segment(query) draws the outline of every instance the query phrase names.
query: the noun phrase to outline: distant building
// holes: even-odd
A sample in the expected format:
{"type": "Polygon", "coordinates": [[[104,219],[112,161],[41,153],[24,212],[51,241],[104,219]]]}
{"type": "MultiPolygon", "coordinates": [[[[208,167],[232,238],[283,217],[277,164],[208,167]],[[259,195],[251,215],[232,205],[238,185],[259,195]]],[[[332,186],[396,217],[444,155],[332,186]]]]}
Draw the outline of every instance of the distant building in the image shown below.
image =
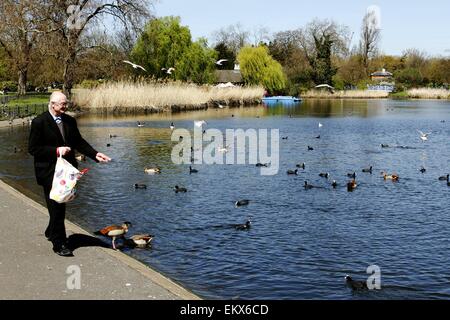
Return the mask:
{"type": "Polygon", "coordinates": [[[393,74],[389,72],[384,69],[381,70],[383,71],[378,71],[371,74],[371,77],[372,81],[388,81],[392,80],[393,76],[393,74]]]}

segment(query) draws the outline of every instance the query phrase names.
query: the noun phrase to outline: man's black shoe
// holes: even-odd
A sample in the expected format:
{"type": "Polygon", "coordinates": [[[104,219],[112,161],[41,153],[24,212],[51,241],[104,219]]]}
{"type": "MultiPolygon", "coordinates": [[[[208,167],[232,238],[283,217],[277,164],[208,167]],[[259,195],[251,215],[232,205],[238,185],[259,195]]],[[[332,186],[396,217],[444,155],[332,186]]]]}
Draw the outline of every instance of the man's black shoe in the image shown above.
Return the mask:
{"type": "Polygon", "coordinates": [[[66,257],[71,257],[73,256],[73,252],[64,244],[63,245],[57,246],[54,247],[53,250],[55,253],[61,256],[66,257]]]}

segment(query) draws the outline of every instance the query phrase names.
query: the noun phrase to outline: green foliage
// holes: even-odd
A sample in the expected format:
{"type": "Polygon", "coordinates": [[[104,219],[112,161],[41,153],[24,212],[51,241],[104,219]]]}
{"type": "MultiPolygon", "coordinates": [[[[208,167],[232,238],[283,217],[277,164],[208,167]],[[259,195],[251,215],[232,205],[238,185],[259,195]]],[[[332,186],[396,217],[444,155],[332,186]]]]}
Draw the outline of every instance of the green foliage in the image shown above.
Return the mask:
{"type": "Polygon", "coordinates": [[[423,77],[419,70],[415,68],[405,68],[407,69],[400,70],[394,73],[394,78],[395,76],[396,81],[404,85],[408,88],[420,86],[423,84],[423,77]]]}
{"type": "MultiPolygon", "coordinates": [[[[206,40],[201,39],[193,44],[189,28],[185,26],[181,26],[179,17],[162,17],[164,18],[154,19],[148,23],[132,51],[131,56],[135,63],[139,64],[146,68],[147,72],[157,78],[170,78],[175,80],[190,81],[198,83],[207,83],[212,81],[215,63],[217,56],[214,50],[207,48],[206,40]],[[172,74],[167,74],[164,69],[175,68],[172,74]]],[[[138,70],[140,75],[144,71],[138,70]]]]}
{"type": "Polygon", "coordinates": [[[83,80],[79,85],[78,87],[84,89],[93,89],[106,82],[103,80],[83,80]]]}
{"type": "Polygon", "coordinates": [[[18,88],[18,83],[14,81],[1,81],[0,84],[0,90],[10,92],[17,92],[18,88]]]}
{"type": "Polygon", "coordinates": [[[337,68],[333,67],[331,59],[332,48],[334,42],[329,34],[323,34],[321,37],[314,36],[315,45],[316,49],[316,55],[311,61],[311,66],[313,70],[313,79],[316,84],[332,84],[332,80],[333,76],[337,73],[337,68]]]}
{"type": "Polygon", "coordinates": [[[282,91],[286,86],[286,77],[283,71],[282,66],[269,55],[268,50],[265,46],[253,47],[247,47],[242,48],[237,58],[240,64],[241,73],[244,80],[247,84],[254,85],[262,85],[271,93],[282,91]]]}
{"type": "Polygon", "coordinates": [[[214,48],[216,52],[217,50],[218,55],[218,59],[227,59],[228,61],[222,63],[222,65],[217,67],[220,70],[230,70],[234,69],[234,64],[236,59],[236,55],[234,53],[225,43],[221,42],[221,43],[217,44],[215,48],[214,48]]]}

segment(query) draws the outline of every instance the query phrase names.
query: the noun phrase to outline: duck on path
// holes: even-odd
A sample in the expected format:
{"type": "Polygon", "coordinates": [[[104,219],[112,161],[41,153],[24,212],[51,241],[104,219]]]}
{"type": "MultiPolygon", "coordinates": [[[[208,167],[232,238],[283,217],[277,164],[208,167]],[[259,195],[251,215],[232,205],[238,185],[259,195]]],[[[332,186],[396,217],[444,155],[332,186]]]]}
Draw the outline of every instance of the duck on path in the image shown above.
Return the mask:
{"type": "Polygon", "coordinates": [[[107,236],[112,238],[112,246],[114,250],[116,250],[115,241],[116,237],[122,237],[123,239],[124,235],[128,232],[129,227],[133,226],[130,222],[126,221],[121,225],[120,226],[116,225],[112,225],[104,228],[98,231],[94,232],[94,234],[99,235],[107,236]]]}

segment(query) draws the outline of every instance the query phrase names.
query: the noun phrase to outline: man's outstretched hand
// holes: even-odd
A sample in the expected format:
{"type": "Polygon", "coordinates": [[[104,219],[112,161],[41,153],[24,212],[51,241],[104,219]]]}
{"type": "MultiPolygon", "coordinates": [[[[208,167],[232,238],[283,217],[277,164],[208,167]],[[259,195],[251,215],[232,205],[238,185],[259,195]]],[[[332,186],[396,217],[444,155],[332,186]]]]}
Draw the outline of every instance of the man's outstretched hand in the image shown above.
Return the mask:
{"type": "Polygon", "coordinates": [[[111,158],[110,158],[104,154],[99,152],[98,154],[97,152],[96,159],[100,162],[101,162],[105,163],[111,161],[111,158]]]}

